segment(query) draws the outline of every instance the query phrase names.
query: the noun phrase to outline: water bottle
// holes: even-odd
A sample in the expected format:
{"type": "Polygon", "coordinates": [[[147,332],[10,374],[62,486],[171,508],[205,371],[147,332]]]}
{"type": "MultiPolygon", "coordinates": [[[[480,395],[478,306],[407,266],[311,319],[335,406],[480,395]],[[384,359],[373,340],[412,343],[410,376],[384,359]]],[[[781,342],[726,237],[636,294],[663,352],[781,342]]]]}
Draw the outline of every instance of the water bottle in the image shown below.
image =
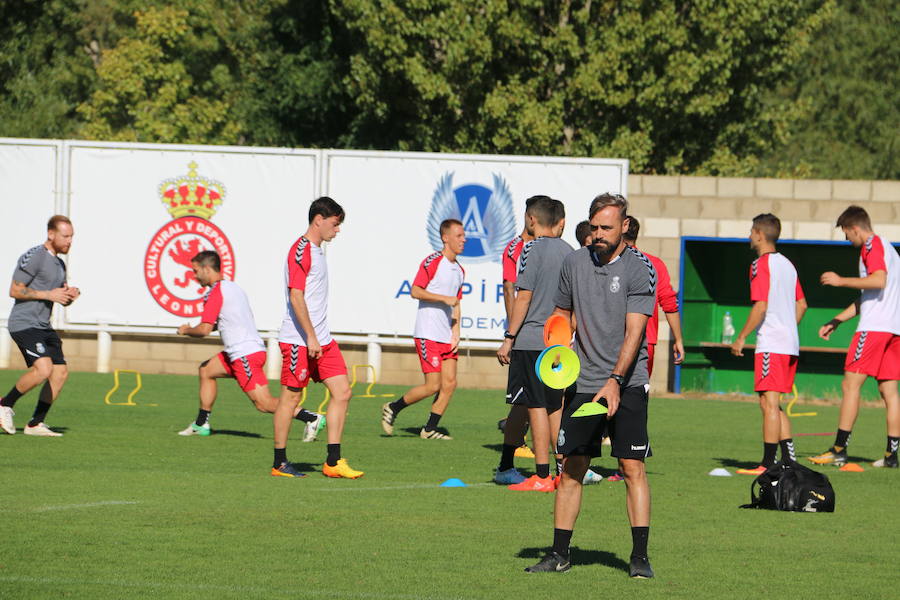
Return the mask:
{"type": "Polygon", "coordinates": [[[735,332],[730,311],[726,311],[723,318],[722,332],[721,343],[729,345],[733,343],[733,339],[735,332]]]}

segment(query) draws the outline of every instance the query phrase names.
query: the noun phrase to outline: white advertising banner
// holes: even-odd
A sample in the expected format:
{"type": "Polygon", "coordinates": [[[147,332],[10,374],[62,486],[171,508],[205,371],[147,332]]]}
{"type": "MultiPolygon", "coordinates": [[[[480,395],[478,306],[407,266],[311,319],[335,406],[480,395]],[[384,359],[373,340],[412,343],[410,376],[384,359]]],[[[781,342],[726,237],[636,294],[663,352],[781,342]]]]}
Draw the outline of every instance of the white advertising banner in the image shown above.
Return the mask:
{"type": "Polygon", "coordinates": [[[66,323],[166,327],[197,321],[204,293],[192,274],[190,260],[198,251],[214,249],[220,254],[225,277],[236,281],[248,294],[259,330],[277,330],[284,312],[283,265],[291,243],[306,230],[308,205],[318,192],[318,151],[248,149],[244,148],[98,144],[68,142],[65,147],[69,157],[69,212],[76,232],[69,259],[69,280],[82,289],[82,296],[65,311],[66,323]]]}
{"type": "Polygon", "coordinates": [[[57,200],[62,189],[58,169],[58,159],[61,149],[60,142],[47,141],[4,139],[0,141],[0,221],[3,225],[3,232],[0,236],[0,298],[0,320],[6,321],[14,303],[7,293],[17,258],[28,249],[43,243],[46,239],[46,224],[49,218],[58,211],[57,200]]]}
{"type": "Polygon", "coordinates": [[[502,292],[501,252],[507,243],[523,229],[525,200],[532,195],[544,194],[565,202],[567,215],[564,239],[577,248],[574,233],[576,223],[587,218],[590,201],[602,192],[625,193],[628,170],[627,160],[585,159],[344,151],[325,151],[324,156],[326,193],[345,207],[346,218],[340,234],[326,248],[331,284],[330,323],[334,332],[412,335],[417,303],[410,295],[411,285],[421,261],[441,247],[438,224],[448,217],[463,221],[468,241],[459,260],[466,273],[461,306],[461,332],[464,339],[501,339],[506,324],[502,292]]]}

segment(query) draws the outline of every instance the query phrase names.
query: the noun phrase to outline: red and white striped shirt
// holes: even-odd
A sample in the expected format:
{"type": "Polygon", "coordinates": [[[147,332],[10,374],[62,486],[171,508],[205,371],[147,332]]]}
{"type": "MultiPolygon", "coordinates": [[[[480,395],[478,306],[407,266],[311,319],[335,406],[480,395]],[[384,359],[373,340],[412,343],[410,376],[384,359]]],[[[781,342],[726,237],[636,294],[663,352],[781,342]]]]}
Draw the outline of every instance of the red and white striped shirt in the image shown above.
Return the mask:
{"type": "Polygon", "coordinates": [[[255,320],[246,294],[235,282],[223,279],[212,286],[205,296],[201,322],[214,325],[220,333],[226,355],[233,361],[260,351],[265,351],[265,347],[256,327],[255,320]]]}
{"type": "Polygon", "coordinates": [[[799,356],[799,337],[796,319],[796,301],[805,298],[795,267],[786,257],[775,251],[761,256],[752,263],[750,269],[750,288],[751,302],[763,301],[767,302],[767,308],[762,322],[757,329],[757,339],[755,353],[772,353],[795,356],[799,356]]]}
{"type": "Polygon", "coordinates": [[[879,236],[873,234],[861,247],[859,266],[860,278],[880,270],[886,271],[886,284],[884,289],[861,290],[860,317],[857,331],[879,331],[900,335],[900,257],[892,245],[879,236]]]}
{"type": "MultiPolygon", "coordinates": [[[[677,294],[671,286],[671,279],[665,264],[661,259],[645,252],[641,251],[651,262],[656,271],[657,277],[656,294],[657,306],[667,313],[678,312],[679,308],[678,303],[677,294]]],[[[648,344],[656,344],[658,340],[659,316],[659,309],[655,306],[653,310],[653,314],[649,317],[646,329],[646,339],[648,344]]]]}
{"type": "Polygon", "coordinates": [[[304,290],[304,299],[319,345],[324,346],[331,342],[332,338],[328,323],[328,271],[323,249],[302,235],[290,248],[287,258],[284,271],[286,310],[279,336],[280,342],[296,345],[307,346],[306,334],[295,315],[290,300],[290,289],[304,290]]]}
{"type": "MultiPolygon", "coordinates": [[[[412,284],[435,294],[462,298],[462,286],[464,279],[464,271],[458,262],[451,262],[440,252],[435,252],[423,260],[412,284]]],[[[453,309],[443,302],[434,302],[419,300],[419,304],[414,331],[414,337],[449,344],[452,336],[451,325],[453,309]]]]}
{"type": "Polygon", "coordinates": [[[517,236],[508,243],[504,249],[501,262],[502,264],[502,275],[503,281],[508,281],[514,283],[517,281],[518,267],[518,260],[524,245],[524,241],[521,236],[517,236]]]}

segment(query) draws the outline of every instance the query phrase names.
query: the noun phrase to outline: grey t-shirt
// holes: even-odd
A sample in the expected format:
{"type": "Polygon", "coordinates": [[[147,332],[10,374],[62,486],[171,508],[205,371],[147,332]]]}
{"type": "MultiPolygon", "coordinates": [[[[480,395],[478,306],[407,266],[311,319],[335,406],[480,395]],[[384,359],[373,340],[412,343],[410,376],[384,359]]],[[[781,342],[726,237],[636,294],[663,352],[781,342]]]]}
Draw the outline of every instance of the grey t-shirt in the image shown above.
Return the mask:
{"type": "Polygon", "coordinates": [[[543,334],[544,323],[555,309],[555,298],[559,282],[559,274],[564,260],[573,250],[569,244],[561,239],[552,237],[539,237],[524,245],[519,260],[516,288],[532,292],[532,296],[525,319],[518,333],[512,349],[519,350],[534,350],[539,351],[544,349],[543,334]]]}
{"type": "MultiPolygon", "coordinates": [[[[61,287],[66,282],[66,265],[58,256],[54,256],[45,246],[39,245],[28,250],[19,258],[13,276],[13,280],[24,283],[28,287],[37,291],[47,291],[61,287]]],[[[15,332],[30,328],[49,329],[53,302],[48,300],[20,300],[16,299],[8,320],[8,331],[15,332]]]]}
{"type": "MultiPolygon", "coordinates": [[[[625,333],[625,320],[627,312],[651,315],[655,307],[656,274],[651,262],[639,250],[627,248],[609,264],[601,264],[593,259],[591,248],[585,247],[567,256],[561,270],[555,304],[561,308],[574,311],[577,320],[576,351],[581,361],[581,371],[576,383],[578,393],[597,393],[608,380],[618,359],[625,333]]],[[[646,337],[643,337],[636,360],[625,375],[625,387],[648,384],[646,337]]]]}

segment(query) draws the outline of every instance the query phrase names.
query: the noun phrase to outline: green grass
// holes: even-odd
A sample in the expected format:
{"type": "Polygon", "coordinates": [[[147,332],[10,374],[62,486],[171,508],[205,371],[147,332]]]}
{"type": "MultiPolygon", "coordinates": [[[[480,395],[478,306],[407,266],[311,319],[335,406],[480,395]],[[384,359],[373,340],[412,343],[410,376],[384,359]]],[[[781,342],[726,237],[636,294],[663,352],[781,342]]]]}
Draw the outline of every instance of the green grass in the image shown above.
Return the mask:
{"type": "MultiPolygon", "coordinates": [[[[701,400],[655,399],[651,402],[651,435],[656,456],[647,461],[654,502],[650,552],[657,578],[632,582],[624,571],[631,543],[624,505],[624,484],[605,482],[585,488],[583,510],[573,538],[573,568],[568,574],[527,575],[522,570],[542,554],[552,539],[552,494],[514,493],[489,483],[501,440],[495,422],[506,413],[500,392],[459,390],[444,421],[455,441],[425,442],[404,429],[422,425],[427,406],[412,407],[399,416],[395,438],[382,437],[378,421],[382,399],[357,399],[352,403],[343,448],[352,466],[367,471],[361,480],[329,480],[317,472],[326,452],[324,440],[302,445],[296,425],[288,456],[312,475],[302,480],[271,478],[271,418],[255,412],[233,382],[225,381],[211,421],[218,435],[186,438],[174,435],[196,416],[196,378],[148,375],[136,401],[159,406],[115,407],[102,403],[113,377],[74,373],[47,422],[67,434],[60,439],[0,436],[0,598],[269,598],[432,599],[591,598],[895,598],[900,584],[896,560],[900,547],[898,507],[899,471],[868,469],[863,474],[826,469],[838,496],[834,515],[738,510],[748,499],[751,477],[708,477],[711,468],[755,464],[761,454],[759,410],[755,404],[701,400]],[[471,485],[466,489],[437,487],[448,477],[459,477],[471,485]]],[[[865,407],[854,432],[850,455],[869,461],[880,457],[884,443],[884,410],[865,407]]],[[[794,419],[796,433],[834,431],[837,408],[815,406],[818,416],[794,419]]],[[[800,455],[821,452],[832,442],[831,437],[796,437],[800,455]]],[[[16,423],[21,429],[36,401],[34,391],[19,402],[16,423]]],[[[15,381],[17,372],[0,372],[0,394],[15,381]]],[[[594,462],[603,471],[613,464],[605,457],[594,462]]],[[[323,392],[316,388],[308,405],[314,407],[323,392]]],[[[379,385],[377,392],[403,391],[379,385]]]]}

